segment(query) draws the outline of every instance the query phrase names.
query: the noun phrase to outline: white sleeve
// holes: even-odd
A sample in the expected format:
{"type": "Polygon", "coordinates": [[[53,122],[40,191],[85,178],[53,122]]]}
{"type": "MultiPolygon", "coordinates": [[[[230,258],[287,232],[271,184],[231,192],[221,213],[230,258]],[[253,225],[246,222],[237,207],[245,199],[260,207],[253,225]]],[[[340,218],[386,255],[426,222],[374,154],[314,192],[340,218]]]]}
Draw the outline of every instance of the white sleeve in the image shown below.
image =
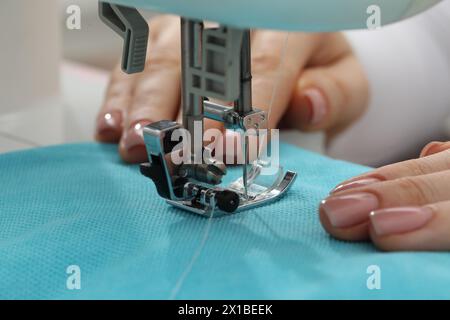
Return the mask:
{"type": "Polygon", "coordinates": [[[355,125],[335,139],[331,144],[328,151],[330,156],[368,165],[376,166],[416,156],[422,146],[432,140],[449,138],[444,136],[445,119],[450,115],[450,24],[450,0],[447,0],[419,16],[376,31],[353,31],[346,34],[366,70],[371,86],[371,100],[369,110],[355,125]]]}

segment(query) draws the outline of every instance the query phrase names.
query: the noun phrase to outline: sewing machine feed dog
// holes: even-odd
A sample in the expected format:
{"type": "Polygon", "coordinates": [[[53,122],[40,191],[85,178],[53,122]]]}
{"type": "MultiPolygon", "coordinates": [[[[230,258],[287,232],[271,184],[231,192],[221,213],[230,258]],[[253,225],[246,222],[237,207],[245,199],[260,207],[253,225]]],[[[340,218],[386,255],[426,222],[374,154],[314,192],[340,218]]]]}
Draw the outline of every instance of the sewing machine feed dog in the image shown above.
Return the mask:
{"type": "MultiPolygon", "coordinates": [[[[244,160],[242,177],[226,187],[221,187],[222,179],[227,173],[227,165],[211,157],[205,159],[203,143],[189,143],[188,150],[181,150],[189,156],[183,163],[174,165],[169,156],[174,152],[179,152],[179,141],[173,141],[173,134],[178,130],[184,130],[191,137],[203,136],[203,125],[205,117],[223,123],[225,128],[245,132],[256,132],[267,127],[267,113],[252,107],[250,31],[220,25],[215,28],[205,28],[202,21],[185,18],[181,18],[182,72],[182,106],[183,120],[181,124],[166,120],[151,124],[144,128],[144,136],[149,162],[141,165],[141,173],[153,180],[159,195],[172,205],[204,216],[220,216],[234,213],[268,203],[281,197],[295,181],[296,173],[279,168],[268,183],[257,183],[267,161],[262,159],[250,160],[248,153],[248,138],[242,140],[244,160]],[[208,99],[231,102],[234,107],[226,106],[212,102],[208,99]]],[[[123,71],[127,73],[143,72],[145,66],[149,29],[148,24],[136,9],[101,1],[99,6],[100,18],[124,39],[124,48],[122,64],[123,71]]]]}

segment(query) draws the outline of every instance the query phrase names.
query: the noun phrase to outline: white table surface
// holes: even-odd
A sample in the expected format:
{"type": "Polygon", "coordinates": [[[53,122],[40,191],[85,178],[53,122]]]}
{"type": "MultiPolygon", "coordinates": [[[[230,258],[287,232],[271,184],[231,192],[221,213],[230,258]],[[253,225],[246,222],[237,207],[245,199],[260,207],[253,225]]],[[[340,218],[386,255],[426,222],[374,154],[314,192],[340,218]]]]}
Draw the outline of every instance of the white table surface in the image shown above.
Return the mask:
{"type": "Polygon", "coordinates": [[[61,97],[56,97],[42,103],[38,106],[31,107],[21,111],[0,116],[0,153],[36,147],[70,142],[93,141],[94,125],[96,113],[102,101],[108,77],[106,72],[71,63],[65,63],[61,68],[61,97]]]}

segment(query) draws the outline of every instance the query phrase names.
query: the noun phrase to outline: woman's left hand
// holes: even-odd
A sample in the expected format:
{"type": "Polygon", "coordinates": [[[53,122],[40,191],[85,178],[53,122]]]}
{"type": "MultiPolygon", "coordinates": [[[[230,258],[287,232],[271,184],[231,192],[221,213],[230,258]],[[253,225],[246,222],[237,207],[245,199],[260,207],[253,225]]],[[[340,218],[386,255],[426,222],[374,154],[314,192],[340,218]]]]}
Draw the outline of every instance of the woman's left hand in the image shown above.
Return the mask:
{"type": "Polygon", "coordinates": [[[427,250],[450,250],[450,142],[432,142],[424,148],[419,159],[393,164],[344,182],[331,192],[330,196],[322,202],[319,209],[321,222],[326,231],[338,239],[354,241],[370,240],[379,248],[386,251],[427,250]]]}

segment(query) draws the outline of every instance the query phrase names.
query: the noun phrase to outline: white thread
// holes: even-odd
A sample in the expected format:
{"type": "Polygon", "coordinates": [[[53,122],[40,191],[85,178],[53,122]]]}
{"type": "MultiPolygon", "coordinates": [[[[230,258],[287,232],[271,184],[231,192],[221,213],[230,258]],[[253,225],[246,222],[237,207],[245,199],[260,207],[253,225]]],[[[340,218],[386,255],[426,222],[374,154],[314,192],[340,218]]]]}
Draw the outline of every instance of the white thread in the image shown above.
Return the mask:
{"type": "Polygon", "coordinates": [[[209,236],[212,223],[213,215],[211,215],[208,219],[207,225],[206,225],[203,237],[199,246],[190,261],[183,273],[181,275],[171,293],[169,300],[175,300],[183,285],[187,277],[190,273],[192,271],[193,267],[200,256],[207,242],[209,236]]]}

